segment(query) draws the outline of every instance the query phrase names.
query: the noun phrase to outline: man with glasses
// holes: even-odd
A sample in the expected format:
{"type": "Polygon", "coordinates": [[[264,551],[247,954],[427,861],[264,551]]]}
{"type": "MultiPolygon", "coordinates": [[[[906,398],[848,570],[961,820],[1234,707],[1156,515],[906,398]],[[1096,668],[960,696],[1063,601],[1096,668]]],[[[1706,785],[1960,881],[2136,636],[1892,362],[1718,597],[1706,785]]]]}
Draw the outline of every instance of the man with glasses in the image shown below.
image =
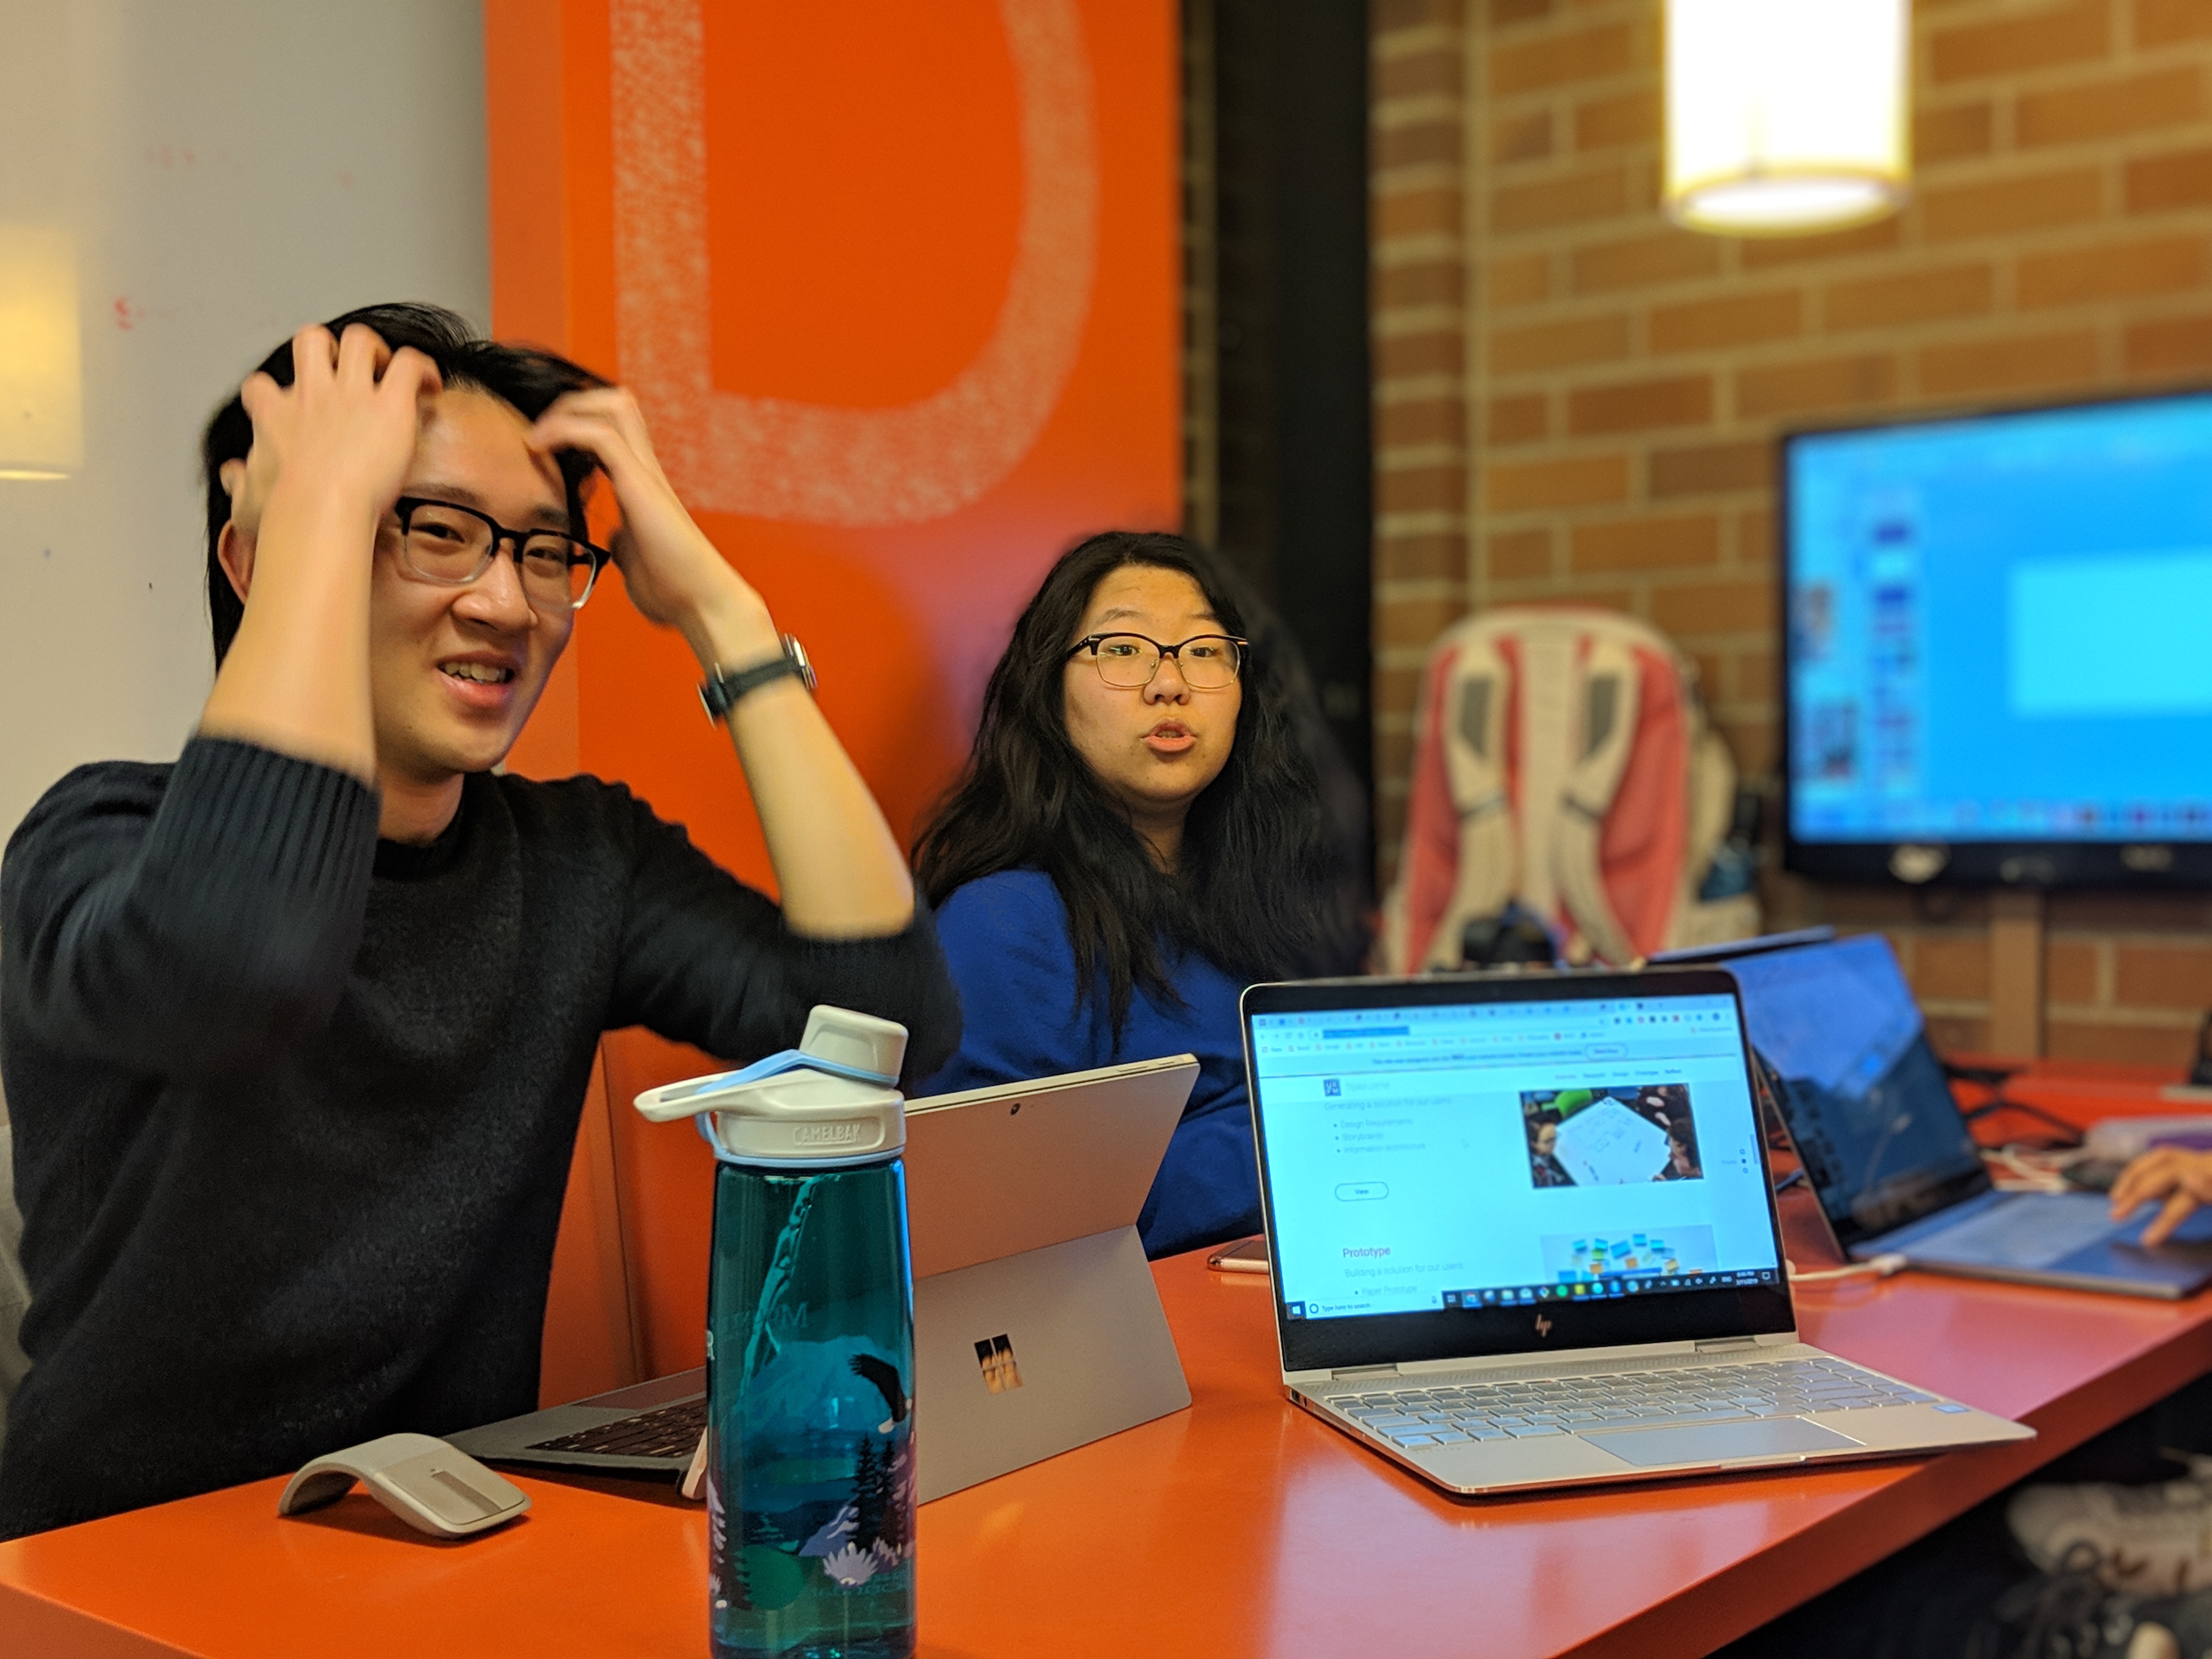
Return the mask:
{"type": "Polygon", "coordinates": [[[812,702],[805,660],[676,499],[631,398],[552,355],[476,340],[458,318],[423,307],[378,307],[302,332],[267,360],[206,433],[210,599],[218,671],[196,735],[173,766],[104,763],[71,773],[24,819],[0,866],[0,1055],[14,1119],[31,1370],[12,1401],[0,1461],[0,1536],[15,1535],[291,1469],[315,1455],[397,1430],[442,1433],[533,1408],[550,1261],[580,1109],[601,1031],[636,1024],[740,1061],[796,1043],[811,1004],[836,1002],[907,1024],[909,1067],[926,1076],[957,1040],[957,1008],[930,924],[878,809],[812,702]],[[647,619],[681,631],[702,665],[708,712],[729,728],[775,868],[781,908],[728,877],[623,787],[584,777],[546,785],[496,775],[610,560],[647,619]],[[594,473],[610,484],[622,521],[611,553],[587,538],[583,493],[594,473]]]}

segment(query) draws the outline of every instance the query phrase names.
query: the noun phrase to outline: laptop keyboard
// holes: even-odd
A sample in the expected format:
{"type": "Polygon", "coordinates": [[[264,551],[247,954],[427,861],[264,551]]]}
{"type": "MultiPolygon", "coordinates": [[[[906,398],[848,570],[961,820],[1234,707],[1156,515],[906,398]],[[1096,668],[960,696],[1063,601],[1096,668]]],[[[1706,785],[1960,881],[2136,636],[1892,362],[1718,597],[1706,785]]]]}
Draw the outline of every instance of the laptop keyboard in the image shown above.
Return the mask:
{"type": "Polygon", "coordinates": [[[1836,1358],[1822,1358],[1758,1364],[1530,1379],[1430,1389],[1409,1388],[1334,1398],[1326,1402],[1371,1433],[1402,1447],[1774,1417],[1941,1401],[1940,1396],[1887,1381],[1836,1358]]]}
{"type": "Polygon", "coordinates": [[[627,1456],[690,1458],[706,1425],[708,1402],[703,1395],[529,1446],[526,1450],[574,1452],[627,1456]]]}

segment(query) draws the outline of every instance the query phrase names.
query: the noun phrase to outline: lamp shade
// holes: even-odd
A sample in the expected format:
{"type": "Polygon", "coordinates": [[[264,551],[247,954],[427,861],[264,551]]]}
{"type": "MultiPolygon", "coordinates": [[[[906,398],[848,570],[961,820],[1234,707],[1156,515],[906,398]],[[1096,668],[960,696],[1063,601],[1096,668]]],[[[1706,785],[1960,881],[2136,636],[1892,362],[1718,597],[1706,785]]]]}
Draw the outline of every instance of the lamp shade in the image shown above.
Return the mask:
{"type": "Polygon", "coordinates": [[[70,233],[49,228],[0,223],[0,479],[64,477],[82,463],[82,383],[76,243],[70,233]]]}
{"type": "Polygon", "coordinates": [[[1666,0],[1666,205],[1674,221],[1693,230],[1742,236],[1786,235],[1838,228],[1884,216],[1901,205],[1910,189],[1909,0],[1666,0]]]}

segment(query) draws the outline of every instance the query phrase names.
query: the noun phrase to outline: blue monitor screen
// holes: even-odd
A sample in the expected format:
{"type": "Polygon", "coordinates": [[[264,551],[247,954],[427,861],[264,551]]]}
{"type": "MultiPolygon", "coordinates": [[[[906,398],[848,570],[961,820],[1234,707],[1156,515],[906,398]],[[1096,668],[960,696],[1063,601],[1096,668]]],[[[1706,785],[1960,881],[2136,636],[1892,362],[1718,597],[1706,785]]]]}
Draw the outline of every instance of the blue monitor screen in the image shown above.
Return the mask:
{"type": "Polygon", "coordinates": [[[1798,843],[2169,843],[2212,841],[2212,394],[2191,394],[1794,436],[1784,444],[1790,838],[1798,843]]]}

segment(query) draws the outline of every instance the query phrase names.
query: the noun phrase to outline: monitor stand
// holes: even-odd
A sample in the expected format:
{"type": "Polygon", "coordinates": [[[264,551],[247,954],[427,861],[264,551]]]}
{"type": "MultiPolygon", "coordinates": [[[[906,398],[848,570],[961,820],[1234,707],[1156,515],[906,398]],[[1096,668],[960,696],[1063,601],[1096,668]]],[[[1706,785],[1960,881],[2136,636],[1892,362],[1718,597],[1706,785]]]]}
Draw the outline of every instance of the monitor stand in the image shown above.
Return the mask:
{"type": "Polygon", "coordinates": [[[2041,1057],[2044,1047],[2045,895],[2035,889],[1998,889],[1990,892],[1989,927],[1990,994],[1989,1053],[2011,1060],[2030,1060],[2041,1057]]]}
{"type": "Polygon", "coordinates": [[[1188,1407],[1191,1397],[1137,1230],[1132,1225],[920,1279],[915,1282],[916,1452],[919,1501],[928,1501],[1188,1407]]]}

